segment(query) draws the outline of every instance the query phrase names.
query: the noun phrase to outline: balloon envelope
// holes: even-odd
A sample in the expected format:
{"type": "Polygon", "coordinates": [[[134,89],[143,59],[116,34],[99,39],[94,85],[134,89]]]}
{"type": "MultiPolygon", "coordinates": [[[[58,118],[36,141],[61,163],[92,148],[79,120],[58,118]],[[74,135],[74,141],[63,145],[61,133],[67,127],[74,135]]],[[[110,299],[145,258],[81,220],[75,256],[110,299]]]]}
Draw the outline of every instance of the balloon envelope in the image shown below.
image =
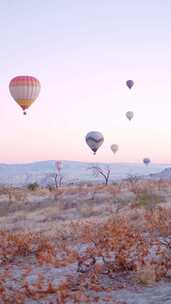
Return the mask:
{"type": "Polygon", "coordinates": [[[127,111],[129,112],[125,112],[127,113],[125,114],[128,119],[131,120],[133,118],[134,114],[132,111],[127,111]]]}
{"type": "Polygon", "coordinates": [[[127,80],[126,83],[127,86],[130,90],[132,88],[134,84],[133,80],[127,80]]]}
{"type": "Polygon", "coordinates": [[[10,81],[9,88],[10,93],[13,98],[17,103],[23,110],[24,111],[29,108],[39,95],[40,91],[40,84],[39,80],[34,77],[30,76],[17,76],[10,81]]]}
{"type": "Polygon", "coordinates": [[[101,133],[97,131],[92,131],[87,134],[85,139],[87,144],[91,149],[94,153],[95,155],[96,153],[96,152],[100,147],[103,143],[104,142],[104,138],[102,134],[103,133],[101,133]]]}
{"type": "Polygon", "coordinates": [[[57,162],[56,160],[56,167],[59,172],[61,170],[63,166],[62,161],[58,160],[57,162]]]}
{"type": "Polygon", "coordinates": [[[144,158],[143,161],[144,164],[147,165],[152,161],[148,158],[144,158]]]}
{"type": "Polygon", "coordinates": [[[117,144],[112,144],[111,147],[111,149],[114,154],[118,151],[119,147],[117,144]]]}

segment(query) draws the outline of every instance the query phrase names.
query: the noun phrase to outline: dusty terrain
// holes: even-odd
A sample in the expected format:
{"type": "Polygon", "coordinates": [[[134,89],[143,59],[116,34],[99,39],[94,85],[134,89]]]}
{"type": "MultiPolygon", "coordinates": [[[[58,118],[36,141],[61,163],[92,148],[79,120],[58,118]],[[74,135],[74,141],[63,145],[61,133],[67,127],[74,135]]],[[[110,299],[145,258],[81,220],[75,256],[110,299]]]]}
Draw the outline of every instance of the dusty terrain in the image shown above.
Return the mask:
{"type": "Polygon", "coordinates": [[[64,187],[57,189],[37,189],[33,191],[27,189],[11,188],[0,188],[0,303],[42,303],[113,303],[117,304],[125,303],[132,304],[171,303],[171,182],[156,182],[138,181],[131,179],[129,181],[107,186],[102,185],[94,186],[64,187]]]}

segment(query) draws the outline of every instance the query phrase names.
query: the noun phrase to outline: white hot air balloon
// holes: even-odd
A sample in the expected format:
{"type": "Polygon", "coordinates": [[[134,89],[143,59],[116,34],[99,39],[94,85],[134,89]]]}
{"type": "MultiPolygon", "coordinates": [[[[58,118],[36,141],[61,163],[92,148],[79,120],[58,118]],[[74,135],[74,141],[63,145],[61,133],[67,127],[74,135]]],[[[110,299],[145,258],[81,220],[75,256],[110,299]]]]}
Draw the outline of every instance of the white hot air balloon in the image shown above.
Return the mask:
{"type": "Polygon", "coordinates": [[[94,153],[94,155],[95,155],[97,151],[103,143],[104,142],[104,138],[102,134],[103,133],[101,133],[97,131],[92,131],[87,134],[85,139],[87,144],[91,149],[94,153]]]}
{"type": "Polygon", "coordinates": [[[57,188],[62,185],[62,181],[63,177],[61,174],[61,170],[63,166],[63,164],[61,160],[57,160],[56,162],[55,160],[55,164],[57,172],[55,176],[55,180],[56,188],[57,188]]]}
{"type": "Polygon", "coordinates": [[[127,113],[125,114],[128,119],[131,120],[133,118],[134,114],[132,111],[127,111],[129,112],[125,112],[127,113]]]}
{"type": "Polygon", "coordinates": [[[114,154],[118,151],[119,147],[117,144],[112,144],[111,147],[111,149],[114,154]]]}
{"type": "Polygon", "coordinates": [[[61,160],[57,160],[56,163],[56,168],[58,172],[60,172],[63,166],[62,161],[61,160]]]}

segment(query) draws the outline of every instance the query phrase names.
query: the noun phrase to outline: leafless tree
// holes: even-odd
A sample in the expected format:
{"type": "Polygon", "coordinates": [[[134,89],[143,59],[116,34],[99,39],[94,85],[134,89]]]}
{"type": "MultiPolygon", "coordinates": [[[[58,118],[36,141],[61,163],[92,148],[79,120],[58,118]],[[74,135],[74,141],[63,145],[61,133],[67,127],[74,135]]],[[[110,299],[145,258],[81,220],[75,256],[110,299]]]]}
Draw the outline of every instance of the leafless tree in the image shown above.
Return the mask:
{"type": "Polygon", "coordinates": [[[139,177],[136,175],[129,174],[127,178],[127,182],[128,181],[132,184],[137,183],[139,181],[139,177]]]}
{"type": "Polygon", "coordinates": [[[56,188],[58,188],[62,186],[62,183],[64,176],[60,174],[55,174],[55,182],[56,188]]]}
{"type": "Polygon", "coordinates": [[[135,193],[136,195],[138,191],[138,185],[139,177],[135,175],[129,174],[126,180],[128,181],[131,187],[131,191],[135,193]]]}
{"type": "Polygon", "coordinates": [[[93,166],[88,169],[91,169],[93,172],[93,176],[97,177],[101,175],[105,179],[105,183],[106,185],[108,184],[111,171],[111,170],[107,165],[105,168],[101,168],[98,166],[93,166]]]}

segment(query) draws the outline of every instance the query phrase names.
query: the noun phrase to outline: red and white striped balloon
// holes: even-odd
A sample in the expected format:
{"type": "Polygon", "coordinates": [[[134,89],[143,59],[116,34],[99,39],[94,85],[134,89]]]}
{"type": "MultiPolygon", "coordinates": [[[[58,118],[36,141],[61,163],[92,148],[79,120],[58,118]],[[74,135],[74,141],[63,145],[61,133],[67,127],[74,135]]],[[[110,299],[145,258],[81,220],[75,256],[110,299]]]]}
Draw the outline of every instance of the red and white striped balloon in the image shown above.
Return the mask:
{"type": "Polygon", "coordinates": [[[41,86],[39,80],[32,76],[17,76],[10,81],[9,88],[10,93],[13,98],[23,110],[24,112],[24,114],[26,114],[25,110],[28,109],[37,98],[39,95],[41,86]]]}

